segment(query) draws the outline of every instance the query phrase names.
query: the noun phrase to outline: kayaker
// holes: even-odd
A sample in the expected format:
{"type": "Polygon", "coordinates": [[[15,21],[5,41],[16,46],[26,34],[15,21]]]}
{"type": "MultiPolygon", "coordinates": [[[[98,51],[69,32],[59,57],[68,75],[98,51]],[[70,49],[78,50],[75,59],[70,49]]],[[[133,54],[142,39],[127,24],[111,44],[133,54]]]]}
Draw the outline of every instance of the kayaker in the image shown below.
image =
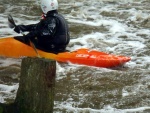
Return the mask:
{"type": "Polygon", "coordinates": [[[23,36],[18,36],[14,38],[18,40],[19,40],[27,44],[29,44],[29,39],[35,44],[36,48],[43,50],[43,51],[56,53],[63,52],[66,50],[66,46],[67,46],[70,40],[68,25],[65,19],[62,15],[58,13],[58,1],[56,0],[41,0],[41,8],[43,12],[44,13],[42,17],[43,17],[40,22],[36,24],[26,25],[19,25],[14,28],[14,31],[18,33],[27,31],[29,32],[27,35],[23,36]]]}

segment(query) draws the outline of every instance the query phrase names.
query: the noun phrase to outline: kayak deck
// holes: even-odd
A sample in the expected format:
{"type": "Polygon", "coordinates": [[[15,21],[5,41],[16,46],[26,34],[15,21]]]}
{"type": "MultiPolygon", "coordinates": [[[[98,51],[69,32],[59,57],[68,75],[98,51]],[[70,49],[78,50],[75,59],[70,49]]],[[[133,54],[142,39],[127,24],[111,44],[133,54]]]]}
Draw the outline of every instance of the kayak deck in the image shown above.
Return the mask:
{"type": "MultiPolygon", "coordinates": [[[[108,68],[117,67],[115,66],[120,66],[131,60],[131,58],[130,57],[114,55],[103,52],[98,51],[94,50],[84,49],[86,48],[82,48],[75,51],[69,52],[57,53],[59,54],[50,53],[39,50],[37,50],[40,56],[48,59],[52,59],[61,62],[69,62],[75,64],[85,65],[92,66],[108,68]]],[[[0,39],[0,55],[3,56],[17,58],[24,57],[22,56],[36,57],[37,55],[34,49],[31,47],[17,40],[16,40],[12,37],[6,37],[0,39]]]]}

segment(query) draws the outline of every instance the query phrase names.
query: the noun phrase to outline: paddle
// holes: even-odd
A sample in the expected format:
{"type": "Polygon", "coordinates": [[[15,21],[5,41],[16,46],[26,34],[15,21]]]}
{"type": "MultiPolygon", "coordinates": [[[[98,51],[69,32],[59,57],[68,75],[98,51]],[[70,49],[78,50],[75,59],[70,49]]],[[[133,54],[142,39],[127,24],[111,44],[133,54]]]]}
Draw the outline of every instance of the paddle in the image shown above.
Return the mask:
{"type": "MultiPolygon", "coordinates": [[[[12,28],[16,27],[16,25],[14,21],[14,20],[10,14],[8,16],[8,24],[10,28],[12,28]]],[[[29,39],[31,47],[34,49],[38,57],[40,57],[40,56],[34,44],[35,43],[31,43],[33,42],[29,39]]],[[[21,29],[20,32],[23,36],[25,35],[22,31],[21,29]]]]}

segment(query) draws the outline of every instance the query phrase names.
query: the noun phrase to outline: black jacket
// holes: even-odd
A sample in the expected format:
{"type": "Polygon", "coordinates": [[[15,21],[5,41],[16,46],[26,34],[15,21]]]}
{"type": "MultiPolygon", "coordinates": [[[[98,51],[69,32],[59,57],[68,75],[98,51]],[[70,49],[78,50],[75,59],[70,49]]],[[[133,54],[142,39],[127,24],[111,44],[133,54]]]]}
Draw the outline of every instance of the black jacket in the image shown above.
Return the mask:
{"type": "Polygon", "coordinates": [[[30,25],[23,25],[21,28],[22,31],[29,31],[29,33],[24,37],[26,38],[30,38],[37,48],[48,52],[52,52],[56,53],[65,51],[65,49],[70,40],[68,25],[63,16],[57,13],[56,9],[55,11],[52,11],[48,12],[44,20],[43,18],[39,23],[30,25]]]}

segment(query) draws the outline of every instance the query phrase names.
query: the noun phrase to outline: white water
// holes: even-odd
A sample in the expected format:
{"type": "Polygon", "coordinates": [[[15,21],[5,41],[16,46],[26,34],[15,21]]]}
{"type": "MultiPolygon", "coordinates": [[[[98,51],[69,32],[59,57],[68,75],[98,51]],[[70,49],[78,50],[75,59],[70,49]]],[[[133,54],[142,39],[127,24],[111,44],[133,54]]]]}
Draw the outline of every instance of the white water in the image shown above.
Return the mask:
{"type": "MultiPolygon", "coordinates": [[[[141,72],[139,76],[138,82],[132,85],[126,86],[122,89],[122,98],[129,96],[139,95],[142,93],[146,94],[150,94],[150,88],[149,90],[150,80],[150,56],[149,58],[150,53],[149,49],[150,35],[150,29],[146,27],[141,27],[140,24],[145,20],[150,18],[150,9],[146,8],[144,10],[144,6],[141,7],[142,0],[122,0],[112,3],[101,2],[101,0],[97,0],[69,1],[62,0],[60,3],[60,8],[70,25],[76,25],[89,26],[95,28],[105,28],[104,31],[92,29],[88,34],[83,32],[80,36],[76,35],[72,35],[72,38],[68,47],[66,48],[69,50],[74,50],[79,48],[83,48],[83,47],[120,55],[130,56],[132,60],[125,65],[127,67],[131,69],[129,71],[136,70],[141,72]],[[103,12],[109,13],[113,13],[117,16],[106,16],[102,15],[103,12]],[[128,8],[120,8],[124,6],[128,8]],[[64,12],[67,10],[68,13],[64,12]],[[132,22],[135,24],[130,24],[132,22]]],[[[88,107],[86,108],[78,107],[86,98],[89,95],[93,95],[89,93],[85,94],[79,91],[79,102],[74,101],[73,97],[69,97],[63,101],[55,101],[55,108],[57,109],[64,110],[69,113],[71,112],[76,113],[82,112],[83,113],[129,113],[142,112],[150,109],[150,103],[146,102],[144,106],[144,100],[142,105],[135,107],[127,109],[118,109],[113,107],[113,104],[109,105],[104,105],[104,107],[98,109],[88,107]]],[[[66,76],[69,72],[74,73],[70,76],[74,78],[74,80],[79,81],[79,78],[75,76],[81,76],[77,71],[85,67],[71,64],[65,65],[61,65],[57,63],[57,81],[67,77],[66,76]]],[[[0,13],[0,37],[12,35],[18,35],[12,30],[7,26],[7,14],[13,9],[17,7],[16,5],[10,7],[5,4],[7,9],[2,13],[0,13]]],[[[12,11],[12,15],[14,15],[14,18],[17,22],[17,24],[29,24],[38,22],[39,17],[37,13],[35,16],[25,14],[21,14],[22,11],[25,11],[25,9],[21,9],[16,15],[16,11],[12,11]]],[[[14,84],[10,86],[8,85],[0,84],[0,101],[5,103],[5,98],[14,98],[15,91],[12,94],[12,90],[18,90],[18,84],[14,84]]],[[[96,79],[97,72],[99,74],[107,72],[117,72],[117,70],[105,69],[98,68],[90,67],[84,70],[88,71],[94,75],[91,77],[96,79]]],[[[16,59],[14,62],[10,59],[5,60],[0,61],[2,68],[16,63],[16,59]]],[[[39,3],[34,0],[32,0],[34,5],[38,7],[39,3]]],[[[83,77],[87,72],[83,73],[83,77]]],[[[81,33],[83,28],[80,28],[81,33]]],[[[30,11],[34,13],[34,10],[30,11]]],[[[112,0],[106,0],[109,1],[114,1],[112,0]]]]}

